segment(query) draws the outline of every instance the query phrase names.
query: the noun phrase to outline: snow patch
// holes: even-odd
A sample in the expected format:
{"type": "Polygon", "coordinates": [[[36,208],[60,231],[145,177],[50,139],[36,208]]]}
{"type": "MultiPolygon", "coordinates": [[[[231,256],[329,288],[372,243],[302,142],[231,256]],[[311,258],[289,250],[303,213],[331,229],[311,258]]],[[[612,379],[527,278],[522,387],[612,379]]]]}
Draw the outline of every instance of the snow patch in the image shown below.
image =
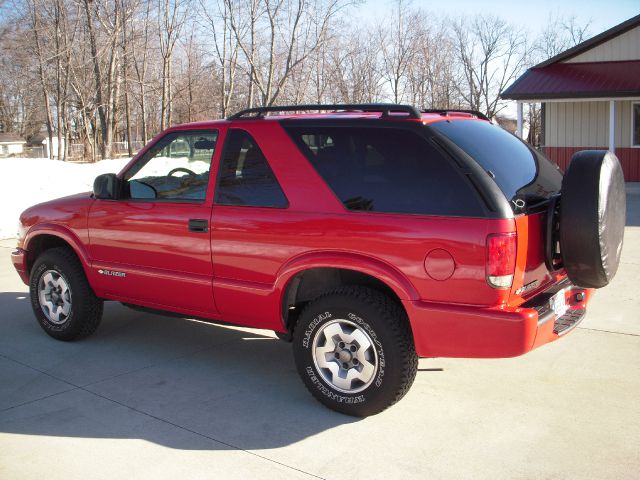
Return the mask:
{"type": "Polygon", "coordinates": [[[109,160],[104,160],[94,163],[86,164],[69,163],[41,158],[35,159],[25,158],[0,159],[0,239],[16,237],[19,216],[24,210],[33,205],[61,197],[92,190],[95,177],[104,173],[117,173],[129,162],[129,158],[109,160]]]}

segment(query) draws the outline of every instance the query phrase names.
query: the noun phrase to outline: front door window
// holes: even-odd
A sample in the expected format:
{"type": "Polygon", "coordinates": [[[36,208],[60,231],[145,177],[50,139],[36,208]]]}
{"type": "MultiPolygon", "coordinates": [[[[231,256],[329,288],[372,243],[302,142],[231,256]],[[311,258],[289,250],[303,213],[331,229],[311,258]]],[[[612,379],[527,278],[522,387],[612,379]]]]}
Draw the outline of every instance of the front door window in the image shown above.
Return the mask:
{"type": "Polygon", "coordinates": [[[126,184],[123,198],[136,200],[182,202],[201,202],[205,200],[212,158],[214,153],[218,135],[217,131],[188,131],[169,133],[144,154],[125,175],[126,184]]]}

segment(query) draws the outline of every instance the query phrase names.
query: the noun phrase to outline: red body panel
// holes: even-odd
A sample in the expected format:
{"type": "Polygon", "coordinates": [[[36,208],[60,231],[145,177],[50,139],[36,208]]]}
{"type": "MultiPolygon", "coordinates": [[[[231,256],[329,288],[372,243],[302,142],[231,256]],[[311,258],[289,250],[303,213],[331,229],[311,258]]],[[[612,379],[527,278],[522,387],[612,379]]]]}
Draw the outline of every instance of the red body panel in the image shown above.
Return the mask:
{"type": "Polygon", "coordinates": [[[517,233],[517,253],[516,266],[509,305],[517,306],[546,288],[553,282],[558,281],[565,276],[563,271],[554,276],[549,273],[545,264],[545,257],[544,246],[546,214],[542,213],[538,213],[530,215],[521,215],[515,218],[517,233]],[[519,291],[523,286],[527,290],[519,291]]]}
{"type": "MultiPolygon", "coordinates": [[[[285,331],[282,314],[284,292],[293,276],[309,268],[332,267],[358,271],[373,276],[391,288],[402,301],[411,323],[417,351],[420,356],[491,357],[515,356],[556,338],[547,324],[539,326],[537,310],[521,307],[522,303],[561,278],[562,274],[551,277],[544,266],[543,246],[544,214],[524,216],[508,219],[462,218],[358,212],[348,212],[298,150],[277,121],[266,120],[191,124],[173,129],[218,129],[220,146],[229,128],[247,129],[263,151],[288,200],[288,209],[213,205],[214,191],[222,147],[215,150],[206,198],[202,204],[95,200],[88,193],[46,203],[27,210],[20,219],[27,231],[12,259],[24,282],[28,281],[28,253],[34,238],[43,233],[61,238],[75,250],[97,295],[105,298],[253,327],[285,331]],[[517,232],[517,258],[512,289],[493,289],[486,281],[486,241],[489,234],[517,232]],[[209,219],[209,233],[189,232],[188,219],[209,219]],[[532,281],[538,281],[536,288],[518,294],[518,289],[532,281]],[[104,275],[112,271],[126,276],[104,275]]],[[[444,118],[439,115],[425,115],[425,123],[444,118]]]]}
{"type": "Polygon", "coordinates": [[[81,260],[86,272],[89,273],[90,257],[88,252],[89,238],[87,226],[88,211],[92,201],[88,193],[82,193],[34,206],[23,212],[20,218],[21,223],[27,230],[23,238],[19,239],[19,248],[28,251],[31,247],[31,242],[36,238],[42,235],[50,235],[60,238],[72,247],[81,260]]]}
{"type": "MultiPolygon", "coordinates": [[[[554,321],[556,317],[551,314],[543,324],[535,309],[515,307],[509,308],[485,308],[436,305],[420,302],[403,301],[411,322],[416,350],[421,357],[497,358],[518,356],[528,352],[535,348],[558,339],[561,335],[554,333],[554,321]]],[[[584,309],[594,290],[573,287],[564,294],[571,310],[584,309]],[[583,293],[585,300],[576,303],[573,299],[576,293],[583,293]]]]}
{"type": "Polygon", "coordinates": [[[135,303],[141,301],[154,304],[159,308],[172,306],[209,314],[216,312],[213,298],[212,281],[213,268],[211,259],[210,238],[209,233],[195,233],[188,230],[189,218],[208,219],[212,207],[204,205],[140,202],[123,202],[95,200],[91,208],[88,223],[91,237],[89,247],[92,263],[90,282],[98,295],[116,296],[127,302],[135,303]],[[100,270],[109,270],[127,273],[125,277],[106,276],[96,272],[100,270]]]}

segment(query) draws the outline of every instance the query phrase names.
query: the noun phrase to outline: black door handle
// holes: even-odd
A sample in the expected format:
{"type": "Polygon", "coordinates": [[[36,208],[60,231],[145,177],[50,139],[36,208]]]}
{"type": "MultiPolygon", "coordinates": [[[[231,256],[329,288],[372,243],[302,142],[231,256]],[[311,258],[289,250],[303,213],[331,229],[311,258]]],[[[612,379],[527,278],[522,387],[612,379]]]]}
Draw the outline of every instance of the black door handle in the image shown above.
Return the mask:
{"type": "Polygon", "coordinates": [[[204,233],[208,232],[208,221],[205,219],[189,219],[188,224],[189,231],[193,232],[204,233]]]}

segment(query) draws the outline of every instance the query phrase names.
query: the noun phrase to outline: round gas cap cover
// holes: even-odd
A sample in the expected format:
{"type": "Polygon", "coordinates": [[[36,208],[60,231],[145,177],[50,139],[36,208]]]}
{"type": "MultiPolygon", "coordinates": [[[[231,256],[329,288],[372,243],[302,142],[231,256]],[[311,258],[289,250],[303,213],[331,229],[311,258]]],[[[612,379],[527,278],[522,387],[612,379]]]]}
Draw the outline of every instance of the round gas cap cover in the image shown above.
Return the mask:
{"type": "Polygon", "coordinates": [[[429,252],[425,258],[424,265],[426,273],[433,279],[439,281],[444,281],[451,277],[455,269],[455,261],[449,252],[443,249],[434,249],[429,252]]]}

